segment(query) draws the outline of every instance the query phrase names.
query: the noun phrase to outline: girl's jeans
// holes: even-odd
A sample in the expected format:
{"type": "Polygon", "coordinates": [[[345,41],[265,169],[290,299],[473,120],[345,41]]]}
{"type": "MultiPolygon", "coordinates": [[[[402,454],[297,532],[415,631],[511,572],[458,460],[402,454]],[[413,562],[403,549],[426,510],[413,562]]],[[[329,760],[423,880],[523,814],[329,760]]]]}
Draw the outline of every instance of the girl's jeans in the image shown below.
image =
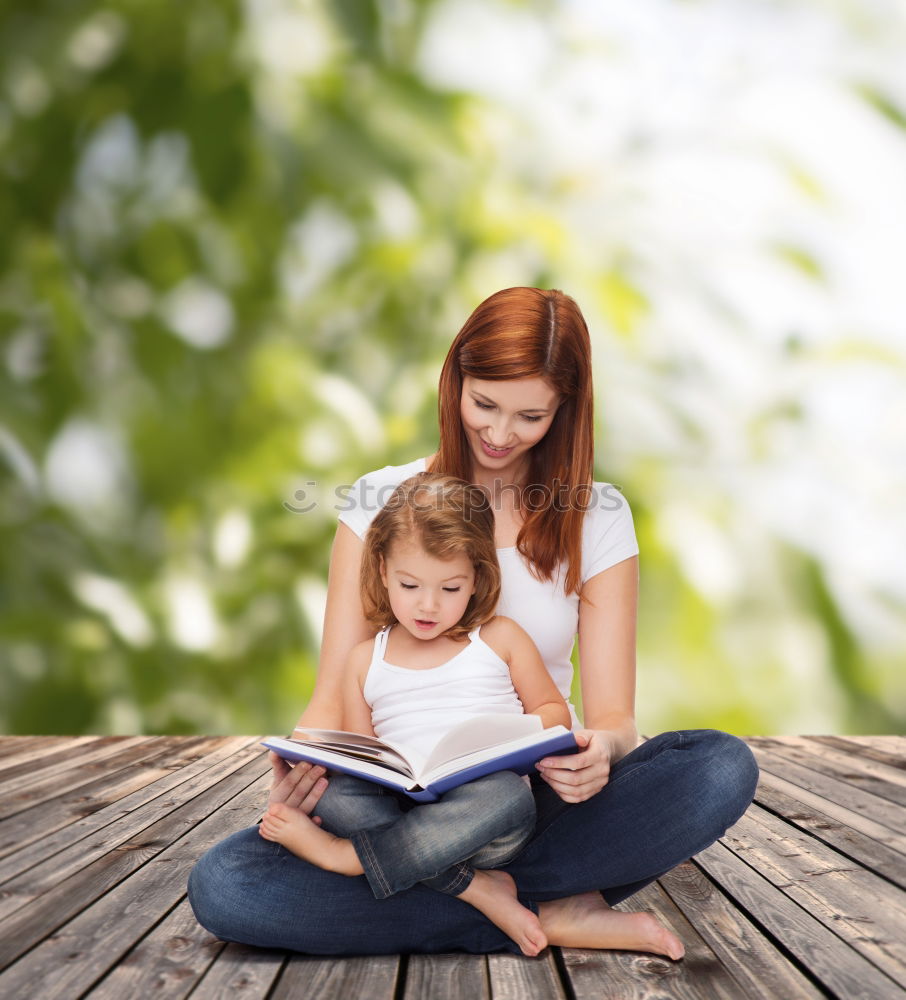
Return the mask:
{"type": "Polygon", "coordinates": [[[448,791],[438,802],[419,804],[374,783],[341,774],[330,775],[328,787],[315,810],[325,830],[352,840],[375,898],[383,899],[419,882],[441,892],[459,896],[470,884],[475,868],[497,868],[516,856],[530,838],[535,825],[535,807],[533,793],[521,777],[510,771],[494,773],[448,791]]]}
{"type": "MultiPolygon", "coordinates": [[[[513,875],[523,903],[537,913],[537,903],[599,889],[610,904],[622,900],[715,841],[741,816],[753,798],[759,770],[751,752],[741,740],[721,732],[706,730],[665,733],[646,742],[613,766],[608,784],[596,795],[580,804],[566,804],[541,781],[534,782],[537,819],[534,835],[519,855],[502,869],[513,875]]],[[[455,897],[435,892],[419,884],[383,900],[376,900],[364,877],[346,877],[316,868],[274,843],[262,839],[255,827],[238,832],[208,851],[197,863],[189,879],[189,898],[200,923],[218,937],[257,946],[321,954],[385,954],[466,950],[477,954],[519,948],[477,910],[455,897]]]]}

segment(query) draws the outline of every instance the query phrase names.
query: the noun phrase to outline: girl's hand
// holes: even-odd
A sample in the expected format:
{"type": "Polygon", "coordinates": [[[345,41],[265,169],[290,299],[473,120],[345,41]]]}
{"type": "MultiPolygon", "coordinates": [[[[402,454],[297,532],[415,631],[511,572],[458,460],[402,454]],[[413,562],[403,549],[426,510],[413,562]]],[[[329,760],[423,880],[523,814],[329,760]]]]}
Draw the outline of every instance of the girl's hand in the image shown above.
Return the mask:
{"type": "Polygon", "coordinates": [[[577,753],[563,757],[543,758],[536,766],[542,777],[563,801],[573,803],[582,802],[594,795],[606,785],[609,779],[611,760],[614,752],[612,740],[606,731],[579,730],[574,733],[579,749],[577,753]]]}
{"type": "MultiPolygon", "coordinates": [[[[273,779],[268,804],[284,803],[309,815],[315,807],[328,784],[323,767],[302,761],[292,766],[271,750],[268,755],[273,770],[273,779]]],[[[319,817],[312,817],[314,822],[320,824],[319,817]]]]}

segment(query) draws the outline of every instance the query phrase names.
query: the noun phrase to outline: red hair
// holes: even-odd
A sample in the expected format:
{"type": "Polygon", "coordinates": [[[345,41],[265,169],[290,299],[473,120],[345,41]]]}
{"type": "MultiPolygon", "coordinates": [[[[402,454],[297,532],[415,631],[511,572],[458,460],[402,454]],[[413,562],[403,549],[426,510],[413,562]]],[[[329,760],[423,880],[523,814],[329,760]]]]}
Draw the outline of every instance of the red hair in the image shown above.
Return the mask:
{"type": "Polygon", "coordinates": [[[565,592],[580,591],[582,523],[591,494],[593,463],[593,398],[590,339],[584,318],[574,299],[557,290],[516,287],[496,292],[477,307],[454,340],[441,371],[439,386],[440,445],[431,470],[472,480],[472,455],[462,424],[460,408],[464,376],[491,381],[543,377],[560,395],[560,406],[546,435],[529,451],[529,475],[522,489],[524,519],[516,544],[537,579],[552,580],[561,562],[566,562],[565,592]]]}

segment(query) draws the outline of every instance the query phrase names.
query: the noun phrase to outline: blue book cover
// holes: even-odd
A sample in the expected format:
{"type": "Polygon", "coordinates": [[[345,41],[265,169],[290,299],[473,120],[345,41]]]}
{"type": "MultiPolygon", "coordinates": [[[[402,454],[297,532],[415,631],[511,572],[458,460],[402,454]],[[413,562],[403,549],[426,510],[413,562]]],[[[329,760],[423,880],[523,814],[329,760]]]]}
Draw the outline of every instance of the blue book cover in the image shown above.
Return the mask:
{"type": "Polygon", "coordinates": [[[402,792],[417,802],[435,801],[449,789],[496,771],[511,770],[519,774],[531,774],[537,761],[544,757],[570,754],[578,749],[573,733],[561,726],[543,729],[536,715],[481,716],[457,726],[443,737],[426,758],[421,758],[399,746],[371,737],[339,731],[307,729],[295,731],[294,739],[271,738],[261,742],[289,762],[308,761],[342,773],[350,774],[402,792]]]}

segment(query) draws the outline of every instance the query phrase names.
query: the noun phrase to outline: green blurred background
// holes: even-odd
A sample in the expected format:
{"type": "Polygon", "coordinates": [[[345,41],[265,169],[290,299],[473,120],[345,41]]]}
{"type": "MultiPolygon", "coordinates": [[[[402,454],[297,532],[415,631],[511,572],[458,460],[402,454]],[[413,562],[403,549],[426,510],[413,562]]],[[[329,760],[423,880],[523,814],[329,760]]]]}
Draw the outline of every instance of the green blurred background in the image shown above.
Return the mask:
{"type": "Polygon", "coordinates": [[[618,483],[632,503],[642,554],[638,721],[644,732],[699,725],[752,733],[904,732],[906,690],[906,349],[902,300],[906,237],[906,18],[896,2],[635,0],[631,3],[367,0],[121,0],[110,4],[38,0],[3,5],[0,44],[0,723],[3,733],[250,733],[288,730],[312,690],[337,489],[369,469],[426,455],[436,444],[436,378],[448,345],[470,310],[490,292],[516,283],[562,288],[579,300],[592,328],[598,412],[597,477],[618,483]]]}

